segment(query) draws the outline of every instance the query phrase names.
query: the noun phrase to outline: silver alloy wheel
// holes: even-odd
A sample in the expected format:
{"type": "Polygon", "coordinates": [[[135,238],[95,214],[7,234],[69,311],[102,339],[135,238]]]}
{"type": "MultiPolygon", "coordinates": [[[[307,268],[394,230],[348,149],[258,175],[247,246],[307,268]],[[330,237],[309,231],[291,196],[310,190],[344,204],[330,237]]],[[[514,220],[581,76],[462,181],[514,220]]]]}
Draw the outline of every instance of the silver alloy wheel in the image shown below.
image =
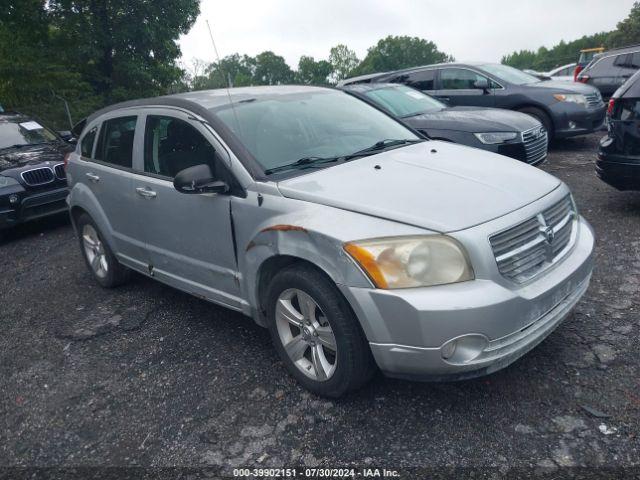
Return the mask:
{"type": "Polygon", "coordinates": [[[334,374],[337,362],[337,353],[336,340],[332,328],[318,305],[310,295],[298,289],[288,289],[280,294],[276,303],[276,325],[280,340],[289,357],[299,370],[312,379],[319,381],[326,381],[334,374]]]}
{"type": "Polygon", "coordinates": [[[84,224],[82,232],[82,238],[85,254],[89,264],[97,276],[101,278],[107,277],[108,269],[108,263],[104,247],[94,227],[89,224],[84,224]]]}

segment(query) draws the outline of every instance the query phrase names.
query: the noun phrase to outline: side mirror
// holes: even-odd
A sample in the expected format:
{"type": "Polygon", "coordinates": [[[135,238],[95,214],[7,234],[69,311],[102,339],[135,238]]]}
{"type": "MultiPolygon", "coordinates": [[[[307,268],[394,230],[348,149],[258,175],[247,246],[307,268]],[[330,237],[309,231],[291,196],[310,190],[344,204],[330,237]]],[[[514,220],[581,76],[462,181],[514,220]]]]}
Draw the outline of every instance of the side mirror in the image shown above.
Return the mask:
{"type": "Polygon", "coordinates": [[[483,78],[476,80],[473,85],[475,89],[480,89],[484,91],[488,91],[489,89],[489,83],[487,79],[483,78]]]}
{"type": "Polygon", "coordinates": [[[179,172],[175,177],[173,183],[175,189],[180,193],[189,194],[216,193],[220,194],[228,192],[229,188],[228,184],[215,178],[209,165],[202,164],[187,168],[179,172]]]}
{"type": "Polygon", "coordinates": [[[77,143],[77,139],[76,139],[71,131],[59,131],[57,132],[61,139],[68,143],[74,144],[77,143]]]}

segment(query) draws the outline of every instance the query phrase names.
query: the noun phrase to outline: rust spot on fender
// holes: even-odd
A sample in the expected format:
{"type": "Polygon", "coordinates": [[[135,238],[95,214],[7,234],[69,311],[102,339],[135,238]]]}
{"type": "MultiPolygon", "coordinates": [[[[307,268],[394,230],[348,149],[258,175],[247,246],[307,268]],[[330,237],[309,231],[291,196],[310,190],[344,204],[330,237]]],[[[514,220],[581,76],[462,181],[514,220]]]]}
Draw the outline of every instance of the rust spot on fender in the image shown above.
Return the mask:
{"type": "Polygon", "coordinates": [[[279,225],[274,225],[263,229],[261,232],[278,231],[299,231],[307,233],[307,231],[305,228],[298,226],[282,224],[277,224],[279,225]]]}

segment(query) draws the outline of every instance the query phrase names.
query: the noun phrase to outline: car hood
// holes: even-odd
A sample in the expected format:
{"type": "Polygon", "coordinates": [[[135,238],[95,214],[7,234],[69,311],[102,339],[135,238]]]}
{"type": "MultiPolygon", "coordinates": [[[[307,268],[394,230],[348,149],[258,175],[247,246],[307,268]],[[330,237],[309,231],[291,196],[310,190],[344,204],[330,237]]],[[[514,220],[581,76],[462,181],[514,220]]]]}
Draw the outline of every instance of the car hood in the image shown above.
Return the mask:
{"type": "Polygon", "coordinates": [[[536,83],[525,85],[528,87],[540,89],[553,90],[553,93],[569,93],[588,94],[593,93],[598,90],[592,86],[583,84],[579,82],[570,82],[564,81],[550,80],[548,81],[543,81],[536,83]]]}
{"type": "Polygon", "coordinates": [[[0,171],[14,168],[18,168],[27,166],[40,164],[46,162],[58,163],[64,161],[64,154],[70,149],[67,146],[56,142],[56,143],[37,145],[26,146],[18,148],[6,149],[0,150],[0,171]]]}
{"type": "Polygon", "coordinates": [[[416,226],[439,232],[451,232],[471,227],[499,217],[525,206],[546,195],[561,184],[558,179],[536,168],[503,156],[473,148],[439,141],[425,141],[341,164],[278,182],[278,187],[285,197],[321,204],[416,226]]]}
{"type": "Polygon", "coordinates": [[[540,125],[539,121],[528,115],[518,112],[496,108],[466,107],[460,107],[448,108],[402,119],[415,129],[436,129],[461,131],[473,133],[484,132],[524,131],[540,125]]]}

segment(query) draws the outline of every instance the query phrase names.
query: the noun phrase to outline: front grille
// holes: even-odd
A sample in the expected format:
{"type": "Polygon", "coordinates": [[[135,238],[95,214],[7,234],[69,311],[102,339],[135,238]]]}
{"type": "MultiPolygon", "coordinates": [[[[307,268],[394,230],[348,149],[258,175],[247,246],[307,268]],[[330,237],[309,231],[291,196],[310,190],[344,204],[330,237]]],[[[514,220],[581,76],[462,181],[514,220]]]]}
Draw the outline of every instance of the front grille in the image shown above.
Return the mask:
{"type": "Polygon", "coordinates": [[[490,237],[490,242],[500,273],[505,277],[518,283],[526,281],[533,278],[545,270],[564,254],[571,241],[576,222],[577,215],[571,197],[568,195],[560,201],[534,217],[504,231],[490,237]]]}
{"type": "Polygon", "coordinates": [[[34,169],[25,171],[21,173],[22,178],[27,185],[32,186],[36,186],[46,184],[52,182],[54,179],[54,173],[52,169],[48,167],[42,167],[34,169]]]}
{"type": "Polygon", "coordinates": [[[530,164],[538,164],[546,158],[548,146],[548,135],[544,127],[536,127],[522,133],[522,136],[525,149],[526,159],[525,161],[530,164]]]}
{"type": "Polygon", "coordinates": [[[601,95],[597,92],[592,92],[594,93],[587,94],[585,95],[587,102],[588,107],[592,108],[595,107],[599,107],[603,105],[603,103],[601,95]]]}
{"type": "Polygon", "coordinates": [[[61,180],[65,180],[66,178],[66,173],[63,162],[54,166],[54,168],[56,177],[61,180]]]}

